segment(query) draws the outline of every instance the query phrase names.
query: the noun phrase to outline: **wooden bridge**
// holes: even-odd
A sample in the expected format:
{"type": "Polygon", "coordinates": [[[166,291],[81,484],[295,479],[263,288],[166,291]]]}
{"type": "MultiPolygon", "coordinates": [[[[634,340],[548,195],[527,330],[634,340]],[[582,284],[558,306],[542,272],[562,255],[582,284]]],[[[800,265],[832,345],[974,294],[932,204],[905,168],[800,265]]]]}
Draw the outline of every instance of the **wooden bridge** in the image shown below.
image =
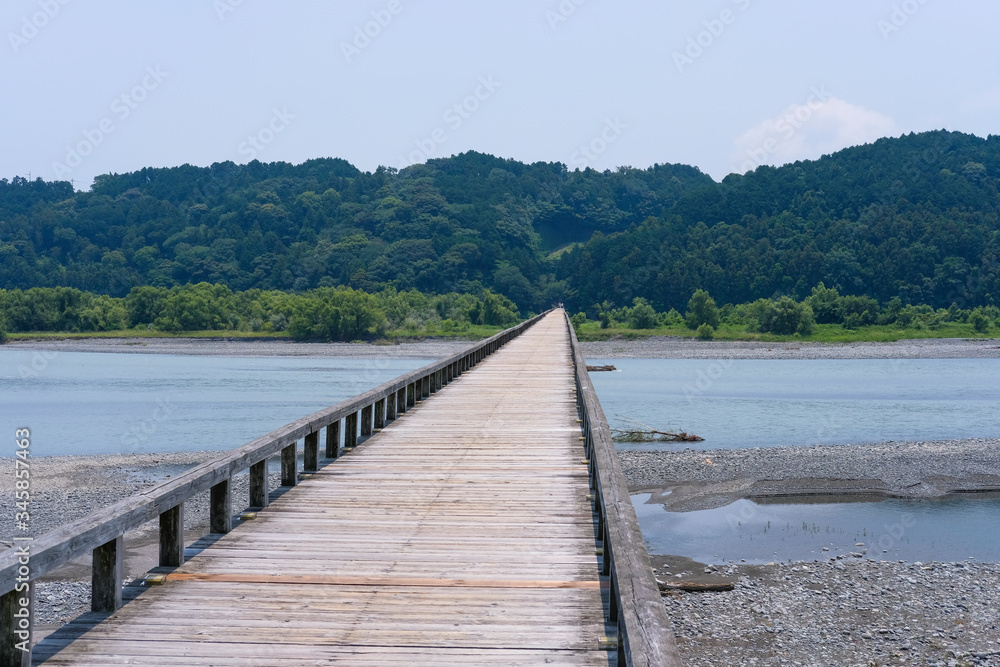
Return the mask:
{"type": "Polygon", "coordinates": [[[293,665],[425,663],[439,665],[680,665],[673,639],[604,418],[564,312],[557,309],[347,401],[293,423],[140,494],[32,541],[29,567],[32,580],[89,551],[93,552],[93,612],[70,623],[25,653],[16,648],[24,593],[14,589],[20,565],[13,550],[0,554],[1,665],[293,665]],[[159,517],[161,567],[122,592],[123,533],[159,517]],[[184,548],[183,503],[196,493],[210,493],[212,532],[184,548]],[[229,479],[250,468],[250,510],[234,517],[229,479]],[[266,463],[273,455],[281,455],[283,488],[281,493],[268,493],[266,463]],[[298,441],[303,441],[304,471],[297,471],[298,441]],[[325,434],[325,459],[319,456],[319,434],[325,434]]]}

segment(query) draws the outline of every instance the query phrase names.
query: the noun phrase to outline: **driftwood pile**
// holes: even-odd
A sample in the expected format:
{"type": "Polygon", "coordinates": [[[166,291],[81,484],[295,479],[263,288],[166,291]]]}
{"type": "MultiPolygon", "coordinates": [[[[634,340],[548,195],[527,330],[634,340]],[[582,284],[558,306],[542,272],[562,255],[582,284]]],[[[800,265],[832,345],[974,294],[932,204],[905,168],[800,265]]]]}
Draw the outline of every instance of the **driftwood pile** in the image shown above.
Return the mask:
{"type": "Polygon", "coordinates": [[[627,442],[631,443],[640,442],[699,442],[705,440],[702,437],[682,431],[667,431],[655,429],[643,423],[630,420],[625,420],[630,424],[626,429],[612,428],[611,431],[613,439],[618,442],[627,442]]]}
{"type": "Polygon", "coordinates": [[[588,372],[604,372],[615,371],[618,369],[613,365],[603,365],[599,366],[593,365],[587,365],[586,367],[588,372]]]}

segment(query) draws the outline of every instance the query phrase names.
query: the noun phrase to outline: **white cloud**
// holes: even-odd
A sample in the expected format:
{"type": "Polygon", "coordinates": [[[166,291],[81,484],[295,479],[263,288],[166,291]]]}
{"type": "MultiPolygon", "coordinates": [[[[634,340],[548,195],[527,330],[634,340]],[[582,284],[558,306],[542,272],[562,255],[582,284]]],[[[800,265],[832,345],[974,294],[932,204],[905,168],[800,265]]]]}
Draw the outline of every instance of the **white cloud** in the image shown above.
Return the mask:
{"type": "Polygon", "coordinates": [[[867,143],[879,138],[897,133],[895,121],[886,115],[851,104],[840,99],[816,90],[805,104],[791,105],[780,114],[764,121],[747,131],[735,140],[732,160],[734,172],[743,173],[764,164],[776,166],[804,159],[814,159],[847,147],[867,143]]]}

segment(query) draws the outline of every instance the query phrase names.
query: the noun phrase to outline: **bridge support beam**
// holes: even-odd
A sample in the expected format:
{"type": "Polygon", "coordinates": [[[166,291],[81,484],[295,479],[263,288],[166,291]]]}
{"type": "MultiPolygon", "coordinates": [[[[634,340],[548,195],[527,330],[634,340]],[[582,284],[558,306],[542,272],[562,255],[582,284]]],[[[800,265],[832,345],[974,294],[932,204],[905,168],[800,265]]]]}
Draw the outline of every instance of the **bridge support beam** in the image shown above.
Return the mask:
{"type": "Polygon", "coordinates": [[[386,412],[385,416],[386,422],[397,419],[398,403],[398,392],[394,392],[386,396],[385,403],[385,408],[386,412]]]}
{"type": "Polygon", "coordinates": [[[369,405],[361,409],[361,436],[366,438],[371,436],[373,432],[373,425],[372,427],[374,409],[374,405],[369,405]]]}
{"type": "Polygon", "coordinates": [[[178,567],[184,563],[184,521],[183,502],[159,515],[160,532],[159,547],[159,565],[163,567],[178,567]]]}
{"type": "Polygon", "coordinates": [[[341,420],[337,419],[326,426],[326,458],[338,459],[340,447],[340,436],[341,420]]]}
{"type": "Polygon", "coordinates": [[[25,591],[14,590],[0,597],[0,664],[15,667],[31,667],[31,653],[30,648],[33,631],[34,605],[34,582],[29,582],[25,591]],[[19,644],[29,650],[22,651],[19,644]]]}
{"type": "Polygon", "coordinates": [[[374,404],[374,417],[373,430],[379,430],[384,428],[386,419],[386,399],[382,398],[374,404]]]}
{"type": "Polygon", "coordinates": [[[267,460],[265,459],[250,466],[250,493],[249,503],[251,507],[258,508],[263,508],[268,506],[269,502],[269,497],[267,467],[267,460]]]}
{"type": "Polygon", "coordinates": [[[116,538],[93,550],[92,555],[92,579],[91,610],[97,612],[112,612],[122,607],[123,555],[123,535],[116,538]]]}
{"type": "Polygon", "coordinates": [[[318,462],[318,443],[319,433],[317,431],[306,435],[304,439],[304,457],[303,470],[307,472],[312,472],[317,471],[319,467],[318,462]]]}
{"type": "Polygon", "coordinates": [[[281,449],[281,486],[294,487],[297,483],[297,462],[296,458],[297,450],[297,441],[281,449]]]}
{"type": "Polygon", "coordinates": [[[344,438],[344,447],[345,449],[357,447],[357,434],[358,428],[359,412],[354,412],[347,415],[344,419],[344,425],[345,429],[344,438]]]}
{"type": "Polygon", "coordinates": [[[224,534],[230,532],[232,528],[232,500],[230,479],[228,478],[211,487],[210,492],[210,532],[224,534]]]}

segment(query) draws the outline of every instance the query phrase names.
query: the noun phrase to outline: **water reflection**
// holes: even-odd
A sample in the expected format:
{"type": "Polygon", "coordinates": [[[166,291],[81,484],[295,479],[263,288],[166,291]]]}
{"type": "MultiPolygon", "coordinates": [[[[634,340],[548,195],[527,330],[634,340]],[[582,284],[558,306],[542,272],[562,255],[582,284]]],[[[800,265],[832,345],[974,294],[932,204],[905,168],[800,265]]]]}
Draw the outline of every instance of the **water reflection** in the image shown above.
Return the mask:
{"type": "Polygon", "coordinates": [[[745,560],[758,563],[793,560],[814,560],[858,554],[879,560],[938,561],[978,560],[1000,562],[1000,542],[997,538],[997,529],[1000,524],[1000,494],[983,494],[921,501],[843,496],[794,500],[785,498],[760,501],[740,500],[720,508],[690,512],[668,512],[649,493],[631,496],[650,553],[684,556],[706,564],[745,560]]]}

